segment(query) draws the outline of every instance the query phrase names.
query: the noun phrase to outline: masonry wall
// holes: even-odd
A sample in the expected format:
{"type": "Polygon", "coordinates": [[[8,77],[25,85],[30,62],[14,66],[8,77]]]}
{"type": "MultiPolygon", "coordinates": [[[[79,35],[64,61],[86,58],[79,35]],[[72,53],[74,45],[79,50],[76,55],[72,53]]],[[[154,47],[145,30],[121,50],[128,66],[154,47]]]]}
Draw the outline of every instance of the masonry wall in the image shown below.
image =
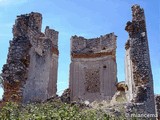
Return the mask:
{"type": "Polygon", "coordinates": [[[156,108],[157,120],[160,120],[160,95],[157,95],[155,96],[156,108]]]}
{"type": "Polygon", "coordinates": [[[150,59],[148,43],[146,27],[144,11],[139,5],[133,5],[132,8],[132,22],[127,22],[126,30],[129,34],[129,39],[126,44],[125,46],[126,50],[126,58],[125,62],[126,66],[126,82],[129,88],[128,95],[127,93],[128,99],[129,100],[127,101],[132,102],[136,104],[135,110],[136,108],[140,115],[140,113],[153,114],[155,114],[154,91],[153,93],[153,83],[152,72],[150,63],[150,59]],[[139,105],[141,106],[137,107],[139,103],[139,105]]]}
{"type": "Polygon", "coordinates": [[[134,86],[133,75],[133,67],[130,57],[130,49],[129,47],[126,51],[125,56],[125,75],[126,81],[124,82],[128,85],[126,86],[130,86],[128,87],[128,91],[126,91],[127,96],[125,97],[127,97],[127,101],[129,102],[132,101],[133,97],[133,87],[131,86],[134,86]]]}
{"type": "Polygon", "coordinates": [[[17,19],[13,28],[13,40],[10,41],[9,53],[8,54],[7,62],[3,67],[3,74],[2,74],[4,81],[4,92],[3,101],[9,101],[24,102],[24,103],[28,102],[43,101],[51,97],[56,95],[57,80],[58,58],[58,48],[57,44],[58,40],[58,32],[47,27],[46,26],[45,33],[41,33],[42,15],[39,13],[35,13],[31,12],[33,13],[17,16],[17,19]]]}
{"type": "Polygon", "coordinates": [[[107,99],[110,100],[114,94],[116,90],[116,86],[115,85],[117,81],[117,76],[116,55],[115,57],[116,49],[116,37],[113,32],[109,34],[105,35],[98,38],[88,39],[83,38],[85,37],[81,37],[73,36],[71,39],[71,54],[70,75],[70,80],[69,87],[71,91],[71,100],[88,100],[92,102],[92,101],[97,100],[103,100],[107,99]]]}

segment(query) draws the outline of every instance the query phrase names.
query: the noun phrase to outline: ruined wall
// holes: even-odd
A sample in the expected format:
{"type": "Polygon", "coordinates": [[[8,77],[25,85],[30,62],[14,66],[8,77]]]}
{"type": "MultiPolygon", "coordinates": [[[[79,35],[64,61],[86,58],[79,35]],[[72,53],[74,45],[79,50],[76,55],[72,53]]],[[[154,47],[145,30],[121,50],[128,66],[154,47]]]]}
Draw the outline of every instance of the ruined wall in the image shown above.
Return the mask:
{"type": "MultiPolygon", "coordinates": [[[[136,86],[134,85],[133,76],[133,67],[130,56],[130,48],[126,48],[125,60],[125,75],[126,81],[125,81],[128,86],[129,86],[128,91],[126,91],[127,95],[126,97],[127,97],[128,102],[132,101],[133,97],[133,86],[136,86]]],[[[126,47],[127,47],[128,42],[127,44],[126,42],[126,47]]]]}
{"type": "Polygon", "coordinates": [[[45,33],[41,32],[42,19],[42,15],[39,13],[35,13],[31,12],[33,13],[18,16],[14,26],[13,27],[13,40],[10,41],[9,53],[8,54],[7,62],[8,63],[3,66],[3,74],[2,74],[4,81],[4,93],[3,100],[6,101],[27,102],[32,101],[30,102],[37,101],[42,101],[55,95],[56,94],[56,90],[58,62],[58,48],[57,44],[58,40],[58,32],[47,27],[46,26],[45,33]]]}
{"type": "Polygon", "coordinates": [[[71,39],[71,54],[70,75],[70,80],[69,87],[71,91],[71,100],[89,100],[89,101],[109,99],[113,96],[116,90],[116,86],[115,85],[117,81],[117,76],[116,55],[116,37],[113,32],[109,34],[105,35],[98,38],[88,39],[86,39],[82,37],[73,36],[71,39]]]}
{"type": "Polygon", "coordinates": [[[127,84],[129,88],[128,95],[128,101],[137,104],[141,104],[141,107],[137,108],[135,107],[139,113],[154,114],[155,114],[154,91],[153,93],[153,83],[152,72],[150,62],[149,50],[148,43],[146,27],[144,11],[139,5],[133,5],[132,8],[132,22],[127,22],[127,25],[125,29],[129,34],[129,39],[126,44],[125,49],[126,47],[126,58],[125,62],[126,66],[126,84],[127,84]]]}
{"type": "Polygon", "coordinates": [[[156,108],[157,120],[160,120],[160,95],[157,95],[155,96],[156,108]]]}

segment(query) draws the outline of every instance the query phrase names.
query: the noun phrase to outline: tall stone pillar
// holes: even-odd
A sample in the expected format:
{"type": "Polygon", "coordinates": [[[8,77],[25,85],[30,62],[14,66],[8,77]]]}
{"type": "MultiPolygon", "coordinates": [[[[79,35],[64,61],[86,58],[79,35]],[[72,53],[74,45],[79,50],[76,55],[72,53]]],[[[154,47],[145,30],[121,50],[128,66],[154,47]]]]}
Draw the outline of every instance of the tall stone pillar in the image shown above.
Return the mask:
{"type": "Polygon", "coordinates": [[[105,35],[98,38],[87,39],[83,37],[72,36],[71,41],[71,54],[70,75],[70,81],[69,86],[71,93],[71,100],[87,100],[91,102],[95,100],[110,100],[115,93],[116,89],[117,77],[116,54],[116,37],[113,32],[105,35]]]}
{"type": "Polygon", "coordinates": [[[2,74],[4,81],[4,90],[3,101],[6,101],[25,102],[23,103],[30,102],[42,101],[56,95],[57,87],[56,83],[57,83],[58,56],[58,44],[57,46],[58,38],[58,32],[48,28],[50,27],[46,27],[45,33],[41,32],[42,19],[42,15],[40,13],[36,13],[32,12],[33,13],[18,16],[14,26],[13,27],[13,40],[10,41],[9,53],[8,54],[7,62],[3,67],[2,74]]]}
{"type": "Polygon", "coordinates": [[[133,5],[132,8],[132,22],[127,22],[126,28],[125,29],[129,34],[129,38],[127,42],[125,47],[126,51],[125,63],[126,65],[126,84],[128,85],[129,89],[129,91],[127,93],[128,101],[134,103],[138,106],[136,108],[135,106],[135,112],[136,110],[138,111],[137,114],[155,114],[155,105],[154,98],[153,83],[152,72],[151,68],[149,51],[147,34],[146,27],[146,23],[145,19],[144,10],[138,5],[133,5]]]}

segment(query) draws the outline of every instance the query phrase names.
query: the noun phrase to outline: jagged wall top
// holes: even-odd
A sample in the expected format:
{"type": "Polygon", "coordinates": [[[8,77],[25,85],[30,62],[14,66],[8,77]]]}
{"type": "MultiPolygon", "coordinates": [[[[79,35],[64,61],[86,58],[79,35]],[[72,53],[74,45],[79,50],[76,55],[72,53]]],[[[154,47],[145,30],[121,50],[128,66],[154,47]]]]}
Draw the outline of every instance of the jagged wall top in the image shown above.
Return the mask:
{"type": "Polygon", "coordinates": [[[13,32],[12,30],[14,38],[22,36],[29,37],[37,37],[37,36],[41,37],[45,37],[51,40],[55,48],[58,48],[58,32],[52,29],[51,29],[47,26],[45,30],[45,33],[43,33],[41,32],[42,24],[42,14],[36,12],[32,12],[28,14],[22,14],[24,15],[17,16],[17,18],[15,22],[15,25],[13,27],[13,32]]]}
{"type": "MultiPolygon", "coordinates": [[[[140,36],[145,37],[146,35],[146,26],[145,19],[144,10],[142,8],[141,9],[139,5],[133,5],[132,8],[132,22],[128,21],[126,25],[125,30],[129,33],[129,37],[134,38],[138,38],[140,36]]],[[[127,43],[126,49],[128,49],[129,45],[128,47],[129,44],[127,43]]]]}
{"type": "Polygon", "coordinates": [[[141,7],[138,5],[133,5],[132,8],[132,21],[140,21],[145,20],[145,17],[143,8],[139,8],[141,7]]]}
{"type": "Polygon", "coordinates": [[[76,36],[76,35],[71,37],[71,53],[78,54],[84,54],[97,53],[106,52],[110,52],[114,51],[115,53],[116,47],[116,38],[117,36],[113,34],[115,33],[109,33],[111,34],[107,34],[103,36],[98,37],[100,38],[95,38],[87,39],[83,37],[79,36],[81,37],[76,36]]]}
{"type": "Polygon", "coordinates": [[[58,48],[58,31],[56,31],[52,29],[48,28],[50,27],[48,25],[45,30],[45,36],[51,40],[55,48],[58,48]]]}
{"type": "Polygon", "coordinates": [[[16,22],[15,20],[15,25],[13,27],[13,33],[14,37],[21,36],[26,36],[29,31],[29,29],[35,30],[39,32],[41,32],[42,20],[42,15],[39,13],[32,12],[29,14],[25,14],[18,16],[17,17],[16,22]]]}
{"type": "Polygon", "coordinates": [[[126,30],[129,34],[129,39],[126,44],[126,49],[130,48],[130,57],[135,67],[136,66],[138,66],[133,69],[134,70],[137,72],[134,72],[135,77],[134,80],[137,81],[135,85],[139,85],[143,80],[144,83],[149,81],[150,79],[152,82],[152,74],[151,70],[150,61],[149,51],[147,35],[146,28],[145,18],[144,14],[144,10],[138,5],[133,5],[132,8],[132,18],[133,16],[132,22],[127,22],[126,30]],[[139,77],[136,77],[137,76],[139,77]]]}

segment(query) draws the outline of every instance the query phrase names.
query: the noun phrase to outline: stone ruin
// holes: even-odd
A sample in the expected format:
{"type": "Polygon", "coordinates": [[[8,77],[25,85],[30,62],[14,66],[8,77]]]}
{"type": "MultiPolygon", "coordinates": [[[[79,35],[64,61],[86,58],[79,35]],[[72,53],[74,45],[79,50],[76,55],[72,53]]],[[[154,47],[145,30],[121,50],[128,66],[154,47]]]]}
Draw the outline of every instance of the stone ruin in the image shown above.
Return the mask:
{"type": "Polygon", "coordinates": [[[57,83],[58,56],[59,52],[58,51],[58,32],[54,30],[51,29],[47,26],[44,33],[41,32],[42,20],[42,15],[39,13],[35,13],[31,12],[33,13],[17,16],[17,21],[16,19],[15,24],[13,27],[13,40],[10,41],[9,54],[8,52],[7,64],[4,65],[3,68],[2,72],[2,76],[4,80],[4,90],[3,101],[7,102],[8,101],[25,102],[23,103],[30,102],[34,102],[46,100],[46,99],[56,95],[57,87],[56,83],[57,83]]]}
{"type": "Polygon", "coordinates": [[[156,119],[159,120],[160,120],[160,95],[156,95],[155,97],[156,107],[156,114],[158,118],[156,119]]]}
{"type": "Polygon", "coordinates": [[[70,75],[70,84],[69,82],[70,94],[71,100],[87,100],[93,102],[91,101],[98,100],[111,99],[113,95],[114,95],[116,90],[117,76],[116,54],[116,38],[118,37],[113,34],[115,33],[111,33],[105,35],[98,38],[87,39],[83,37],[79,37],[75,36],[71,37],[71,54],[70,75]]]}
{"type": "Polygon", "coordinates": [[[136,5],[132,6],[132,22],[128,21],[125,29],[129,34],[129,38],[125,46],[126,51],[125,62],[126,79],[125,79],[129,89],[126,96],[127,96],[128,102],[130,102],[134,103],[133,108],[139,114],[155,114],[155,104],[154,100],[153,83],[152,72],[151,68],[149,51],[147,35],[145,18],[144,11],[139,5],[136,5]]]}
{"type": "MultiPolygon", "coordinates": [[[[117,36],[113,33],[107,34],[98,38],[87,39],[83,37],[71,36],[71,53],[70,76],[69,87],[63,95],[64,97],[61,101],[72,101],[87,100],[91,102],[95,100],[112,100],[117,97],[116,95],[117,91],[120,91],[121,95],[125,95],[127,102],[126,113],[131,115],[134,111],[140,114],[158,114],[158,120],[160,119],[160,97],[156,96],[154,100],[153,83],[152,72],[150,63],[150,59],[147,35],[144,10],[137,5],[132,5],[132,22],[127,22],[127,25],[125,29],[129,34],[129,38],[125,46],[126,51],[125,60],[125,71],[126,77],[124,82],[117,83],[116,45],[116,40],[117,36]]],[[[13,27],[13,39],[10,44],[7,62],[3,67],[2,73],[4,90],[3,100],[4,102],[11,101],[27,103],[28,102],[35,102],[44,101],[53,97],[56,96],[57,86],[57,81],[58,59],[59,54],[58,47],[58,32],[47,27],[46,26],[45,33],[41,33],[42,17],[41,13],[33,13],[18,16],[14,26],[13,27]]]]}

